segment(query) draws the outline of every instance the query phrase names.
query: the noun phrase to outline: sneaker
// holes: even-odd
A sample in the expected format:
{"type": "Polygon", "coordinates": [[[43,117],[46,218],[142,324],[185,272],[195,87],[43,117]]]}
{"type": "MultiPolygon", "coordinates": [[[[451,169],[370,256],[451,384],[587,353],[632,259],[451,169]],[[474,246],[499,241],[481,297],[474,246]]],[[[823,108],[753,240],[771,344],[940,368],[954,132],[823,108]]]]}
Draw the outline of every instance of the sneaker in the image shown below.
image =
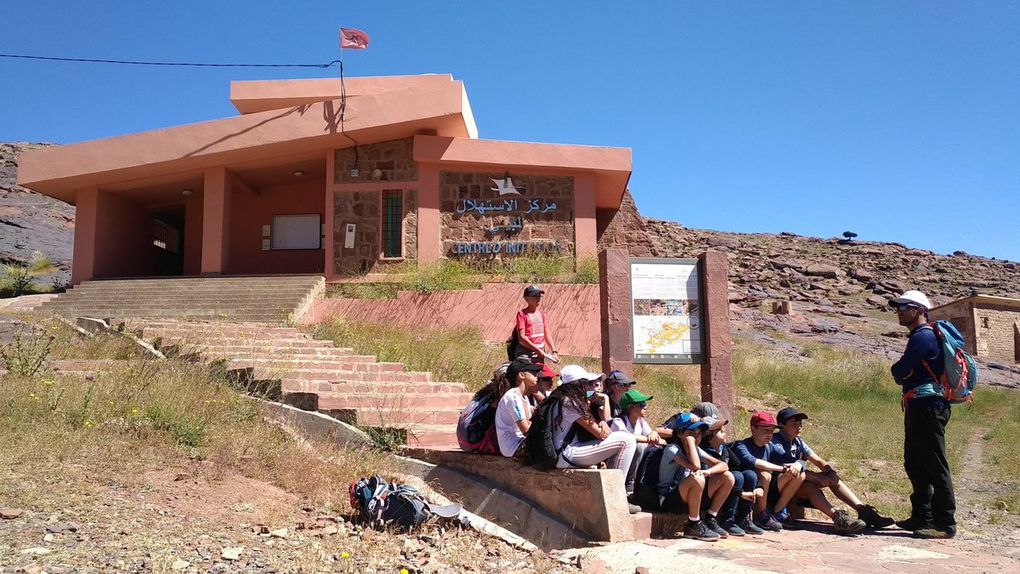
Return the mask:
{"type": "Polygon", "coordinates": [[[914,535],[917,537],[927,539],[950,539],[954,537],[955,533],[954,531],[944,530],[937,527],[929,527],[914,531],[914,535]]]}
{"type": "Polygon", "coordinates": [[[777,532],[782,530],[782,525],[772,514],[767,511],[762,511],[756,515],[754,522],[764,530],[777,532]]]}
{"type": "Polygon", "coordinates": [[[835,511],[833,518],[833,523],[837,532],[845,534],[854,534],[860,532],[866,528],[867,524],[862,520],[852,518],[850,514],[846,510],[840,509],[835,511]]]}
{"type": "Polygon", "coordinates": [[[785,523],[791,520],[791,516],[790,513],[786,507],[785,507],[772,515],[781,523],[785,523]]]}
{"type": "Polygon", "coordinates": [[[919,530],[933,528],[933,524],[929,522],[916,519],[912,517],[908,519],[896,522],[895,524],[901,529],[911,531],[917,531],[919,530]]]}
{"type": "Polygon", "coordinates": [[[702,520],[695,522],[688,522],[683,531],[684,538],[691,538],[706,541],[716,541],[720,538],[719,534],[714,531],[709,529],[702,520]]]}
{"type": "Polygon", "coordinates": [[[746,534],[753,535],[762,535],[765,531],[753,522],[750,516],[746,516],[741,520],[737,522],[737,526],[743,530],[746,534]]]}
{"type": "Polygon", "coordinates": [[[858,517],[865,522],[868,527],[874,529],[884,528],[894,524],[895,520],[890,517],[882,516],[872,505],[863,505],[858,510],[858,517]]]}
{"type": "Polygon", "coordinates": [[[728,538],[729,534],[719,523],[716,516],[707,515],[702,521],[708,529],[718,534],[720,538],[728,538]]]}
{"type": "Polygon", "coordinates": [[[726,531],[730,536],[739,537],[745,536],[746,531],[736,524],[735,522],[730,521],[723,526],[726,531]]]}
{"type": "Polygon", "coordinates": [[[630,515],[631,514],[636,514],[642,511],[642,508],[636,504],[628,503],[628,507],[630,515]]]}

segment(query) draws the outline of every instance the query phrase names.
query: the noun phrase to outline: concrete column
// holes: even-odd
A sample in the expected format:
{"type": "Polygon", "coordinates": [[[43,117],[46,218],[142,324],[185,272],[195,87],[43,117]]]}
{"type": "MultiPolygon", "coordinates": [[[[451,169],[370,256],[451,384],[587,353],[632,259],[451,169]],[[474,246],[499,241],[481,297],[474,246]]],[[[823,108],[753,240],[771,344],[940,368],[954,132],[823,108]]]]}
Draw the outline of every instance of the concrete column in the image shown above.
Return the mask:
{"type": "Polygon", "coordinates": [[[77,285],[94,277],[95,267],[96,229],[98,214],[98,202],[99,192],[96,187],[77,190],[75,204],[75,221],[71,280],[73,285],[77,285]]]}
{"type": "Polygon", "coordinates": [[[602,341],[602,370],[607,373],[612,370],[621,370],[630,375],[633,371],[633,344],[631,322],[631,304],[629,255],[626,249],[607,249],[599,253],[600,284],[601,337],[602,341]]]}
{"type": "Polygon", "coordinates": [[[224,167],[209,168],[204,173],[201,274],[222,274],[227,271],[230,221],[230,191],[227,171],[224,167]]]}
{"type": "Polygon", "coordinates": [[[421,265],[438,261],[442,255],[440,204],[440,179],[439,165],[419,164],[418,192],[419,196],[418,209],[418,264],[421,265]]]}
{"type": "Polygon", "coordinates": [[[596,202],[596,195],[595,176],[591,174],[583,174],[574,177],[574,210],[575,250],[576,258],[579,260],[596,256],[598,252],[597,237],[596,202]]]}
{"type": "MultiPolygon", "coordinates": [[[[732,420],[735,403],[735,396],[732,372],[732,344],[729,315],[728,288],[728,260],[724,253],[709,251],[699,255],[701,276],[702,300],[704,308],[703,320],[703,351],[705,359],[701,366],[701,390],[702,400],[712,402],[718,407],[732,420]]],[[[726,430],[732,433],[732,427],[726,430]]]]}
{"type": "Polygon", "coordinates": [[[335,170],[335,149],[328,149],[326,157],[326,169],[324,205],[324,232],[323,236],[324,246],[324,273],[327,281],[334,279],[335,275],[335,256],[334,247],[335,243],[334,216],[335,200],[334,196],[335,170]]]}

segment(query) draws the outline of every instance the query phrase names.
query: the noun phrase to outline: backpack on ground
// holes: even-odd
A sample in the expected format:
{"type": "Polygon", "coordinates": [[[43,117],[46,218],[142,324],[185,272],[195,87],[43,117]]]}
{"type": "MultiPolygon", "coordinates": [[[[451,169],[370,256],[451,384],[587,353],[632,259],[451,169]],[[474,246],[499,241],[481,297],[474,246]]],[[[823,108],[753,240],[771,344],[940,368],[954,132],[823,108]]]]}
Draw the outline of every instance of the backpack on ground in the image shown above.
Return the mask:
{"type": "Polygon", "coordinates": [[[563,447],[557,449],[554,440],[556,418],[562,417],[563,403],[562,397],[556,396],[550,396],[539,404],[533,415],[531,425],[525,437],[525,443],[527,451],[526,463],[539,470],[548,470],[555,468],[563,448],[573,440],[574,429],[572,428],[565,439],[563,447]]]}
{"type": "Polygon", "coordinates": [[[402,530],[412,529],[422,524],[434,515],[451,518],[459,514],[461,507],[455,504],[435,507],[429,504],[418,490],[408,485],[396,483],[389,483],[381,477],[377,475],[369,478],[363,478],[350,484],[349,493],[351,506],[357,514],[359,521],[373,527],[387,527],[402,530]]]}
{"type": "Polygon", "coordinates": [[[473,399],[461,413],[457,425],[457,437],[460,448],[465,451],[486,454],[500,454],[495,426],[495,415],[496,409],[492,407],[493,391],[481,393],[473,399]]]}
{"type": "Polygon", "coordinates": [[[635,482],[635,501],[644,511],[656,511],[660,508],[658,492],[659,470],[664,450],[663,446],[651,445],[646,448],[638,467],[635,482]]]}
{"type": "Polygon", "coordinates": [[[963,337],[951,322],[939,320],[929,325],[935,335],[944,357],[944,369],[941,377],[936,377],[927,361],[923,361],[923,365],[935,381],[942,385],[945,398],[955,404],[972,401],[978,375],[978,367],[973,358],[963,350],[965,345],[963,337]]]}

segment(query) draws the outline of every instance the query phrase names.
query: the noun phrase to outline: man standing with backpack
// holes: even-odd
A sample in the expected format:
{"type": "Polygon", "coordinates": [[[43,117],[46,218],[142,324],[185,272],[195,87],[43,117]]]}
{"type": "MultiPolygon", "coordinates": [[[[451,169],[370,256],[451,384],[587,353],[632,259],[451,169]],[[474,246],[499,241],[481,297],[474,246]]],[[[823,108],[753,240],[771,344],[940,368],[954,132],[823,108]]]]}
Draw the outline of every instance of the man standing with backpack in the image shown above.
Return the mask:
{"type": "Polygon", "coordinates": [[[902,387],[904,416],[904,466],[913,490],[910,497],[912,509],[910,518],[896,524],[902,528],[913,531],[918,537],[945,539],[956,536],[955,501],[951,476],[945,449],[945,429],[951,415],[950,402],[945,398],[943,386],[939,380],[945,369],[943,349],[927,319],[931,304],[925,293],[911,289],[889,303],[897,313],[899,324],[911,330],[905,353],[891,368],[892,377],[902,387]]]}

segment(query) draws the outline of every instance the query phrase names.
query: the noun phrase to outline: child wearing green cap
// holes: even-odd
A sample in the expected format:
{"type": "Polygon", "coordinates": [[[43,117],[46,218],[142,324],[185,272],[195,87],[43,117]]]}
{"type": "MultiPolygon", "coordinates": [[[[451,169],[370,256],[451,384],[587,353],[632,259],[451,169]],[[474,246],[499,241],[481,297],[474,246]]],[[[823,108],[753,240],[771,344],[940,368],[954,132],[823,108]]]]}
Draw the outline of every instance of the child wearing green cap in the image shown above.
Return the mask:
{"type": "Polygon", "coordinates": [[[621,412],[619,416],[613,419],[610,425],[612,431],[626,432],[634,435],[636,442],[635,455],[627,472],[625,485],[628,498],[632,503],[635,491],[637,472],[645,451],[649,445],[660,445],[665,443],[644,419],[648,407],[647,402],[652,400],[653,396],[648,396],[635,389],[631,389],[622,395],[619,404],[621,412]]]}

